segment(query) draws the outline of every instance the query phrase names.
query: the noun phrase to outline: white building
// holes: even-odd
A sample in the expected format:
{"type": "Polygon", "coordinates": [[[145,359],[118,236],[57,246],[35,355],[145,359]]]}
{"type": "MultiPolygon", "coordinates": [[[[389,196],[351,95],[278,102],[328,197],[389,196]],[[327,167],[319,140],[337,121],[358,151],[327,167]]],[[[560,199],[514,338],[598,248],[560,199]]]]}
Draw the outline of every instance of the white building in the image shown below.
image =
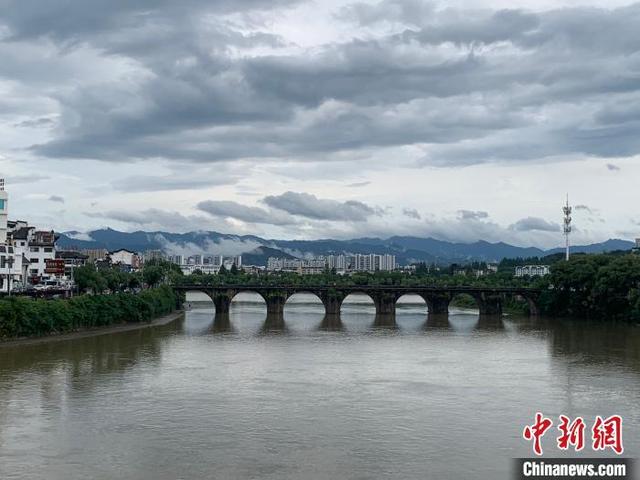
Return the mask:
{"type": "Polygon", "coordinates": [[[29,275],[36,284],[37,280],[33,277],[41,278],[49,275],[46,271],[47,265],[47,260],[54,260],[56,257],[56,249],[55,244],[57,237],[53,231],[37,231],[32,227],[27,227],[28,248],[26,255],[29,261],[29,275]]]}
{"type": "Polygon", "coordinates": [[[162,250],[156,249],[152,250],[149,250],[145,251],[142,257],[143,257],[143,261],[144,263],[157,260],[162,260],[166,257],[165,256],[162,250]]]}
{"type": "Polygon", "coordinates": [[[4,179],[0,177],[0,245],[6,244],[7,240],[8,226],[8,195],[4,188],[4,179]]]}
{"type": "Polygon", "coordinates": [[[338,272],[344,272],[351,269],[351,262],[350,258],[342,254],[338,255],[330,255],[326,257],[326,264],[329,269],[334,269],[338,272]]]}
{"type": "Polygon", "coordinates": [[[354,259],[354,270],[366,272],[383,271],[393,271],[396,267],[396,260],[394,255],[386,254],[382,255],[374,254],[355,254],[354,259]]]}
{"type": "Polygon", "coordinates": [[[293,258],[293,259],[273,257],[269,257],[267,263],[267,270],[274,272],[289,272],[301,274],[317,274],[321,273],[326,269],[327,263],[325,258],[323,257],[308,259],[303,259],[293,258]]]}
{"type": "Polygon", "coordinates": [[[544,276],[549,274],[550,270],[548,265],[528,265],[524,266],[519,266],[515,267],[515,277],[522,277],[531,276],[529,277],[538,276],[544,276]]]}
{"type": "Polygon", "coordinates": [[[25,286],[25,279],[27,278],[28,260],[23,254],[22,248],[12,246],[7,244],[2,244],[0,247],[0,293],[7,293],[14,290],[20,286],[25,286]]]}
{"type": "Polygon", "coordinates": [[[109,256],[111,260],[112,264],[118,264],[135,267],[139,262],[137,253],[130,251],[126,249],[120,249],[115,251],[109,252],[109,256]]]}
{"type": "Polygon", "coordinates": [[[173,255],[169,257],[169,261],[174,264],[181,266],[186,264],[185,256],[183,255],[173,255]]]}
{"type": "Polygon", "coordinates": [[[214,274],[218,274],[221,267],[211,264],[194,265],[192,264],[181,264],[181,270],[184,275],[190,275],[197,271],[203,274],[208,274],[206,275],[214,274]]]}
{"type": "Polygon", "coordinates": [[[4,189],[4,179],[0,179],[0,292],[7,293],[14,290],[16,287],[25,285],[27,276],[27,270],[29,262],[24,254],[26,250],[27,239],[18,246],[14,245],[13,239],[9,236],[17,226],[21,227],[26,226],[26,222],[8,222],[8,194],[4,189]]]}
{"type": "Polygon", "coordinates": [[[135,252],[128,250],[126,248],[122,248],[109,253],[109,259],[111,259],[111,265],[120,265],[120,267],[129,270],[138,270],[142,266],[142,262],[139,255],[135,252]]]}

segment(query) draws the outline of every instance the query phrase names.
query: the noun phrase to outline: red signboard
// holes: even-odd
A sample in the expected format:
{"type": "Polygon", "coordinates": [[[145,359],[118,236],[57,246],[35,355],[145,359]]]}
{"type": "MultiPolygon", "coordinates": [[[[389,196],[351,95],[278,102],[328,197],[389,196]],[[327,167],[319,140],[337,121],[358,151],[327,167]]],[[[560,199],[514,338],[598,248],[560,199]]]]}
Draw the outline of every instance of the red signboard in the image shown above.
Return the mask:
{"type": "Polygon", "coordinates": [[[45,259],[45,273],[51,275],[63,275],[65,272],[65,264],[64,260],[60,259],[45,259]]]}

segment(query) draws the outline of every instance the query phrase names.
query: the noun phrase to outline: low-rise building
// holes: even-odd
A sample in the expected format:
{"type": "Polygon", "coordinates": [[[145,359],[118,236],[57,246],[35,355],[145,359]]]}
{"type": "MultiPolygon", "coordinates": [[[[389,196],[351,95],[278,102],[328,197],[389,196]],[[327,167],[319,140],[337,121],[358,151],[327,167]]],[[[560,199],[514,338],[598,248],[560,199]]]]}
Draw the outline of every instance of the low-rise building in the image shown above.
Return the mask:
{"type": "Polygon", "coordinates": [[[519,266],[515,267],[515,277],[525,277],[544,276],[549,274],[550,270],[548,265],[526,265],[524,266],[519,266]]]}
{"type": "Polygon", "coordinates": [[[164,260],[166,257],[163,251],[158,249],[153,249],[155,250],[148,250],[143,253],[142,257],[142,261],[145,263],[156,260],[164,260]]]}
{"type": "Polygon", "coordinates": [[[126,268],[128,270],[138,270],[141,266],[141,260],[139,256],[136,252],[131,251],[127,249],[120,249],[108,253],[111,261],[112,265],[119,265],[126,268]]]}
{"type": "Polygon", "coordinates": [[[23,249],[19,247],[15,247],[11,245],[3,244],[0,247],[0,293],[8,293],[17,289],[24,287],[28,272],[29,260],[23,255],[23,249]]]}
{"type": "Polygon", "coordinates": [[[81,253],[87,256],[87,263],[94,263],[99,260],[104,260],[108,255],[108,250],[101,248],[96,249],[85,249],[81,250],[81,253]]]}
{"type": "Polygon", "coordinates": [[[186,275],[190,275],[196,273],[207,274],[205,275],[218,274],[221,268],[222,267],[210,264],[205,265],[203,264],[199,265],[189,264],[185,264],[180,267],[183,274],[186,275]]]}
{"type": "Polygon", "coordinates": [[[29,260],[29,275],[31,283],[39,283],[43,277],[49,276],[46,272],[47,267],[46,260],[54,260],[56,255],[56,250],[55,243],[58,237],[53,231],[36,231],[29,226],[28,245],[28,249],[26,255],[29,260]]]}
{"type": "Polygon", "coordinates": [[[89,259],[89,256],[78,251],[73,251],[69,250],[67,251],[60,251],[56,252],[56,259],[63,261],[63,266],[64,276],[68,279],[73,279],[74,277],[73,273],[76,268],[86,265],[89,259]]]}

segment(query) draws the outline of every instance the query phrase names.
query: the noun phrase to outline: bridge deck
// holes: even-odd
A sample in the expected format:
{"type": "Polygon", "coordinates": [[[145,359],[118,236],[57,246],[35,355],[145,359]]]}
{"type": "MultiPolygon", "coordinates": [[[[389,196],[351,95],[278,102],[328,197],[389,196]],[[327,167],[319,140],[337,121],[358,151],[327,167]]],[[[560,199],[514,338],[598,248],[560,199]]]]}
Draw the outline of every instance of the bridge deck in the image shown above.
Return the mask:
{"type": "Polygon", "coordinates": [[[244,284],[236,285],[232,284],[226,285],[216,285],[186,284],[173,286],[174,289],[183,291],[188,290],[232,290],[255,291],[277,290],[290,291],[294,290],[301,291],[323,291],[334,290],[360,292],[372,291],[401,292],[423,291],[436,292],[469,292],[480,293],[484,292],[497,293],[508,293],[512,294],[525,293],[541,293],[540,289],[525,287],[457,286],[441,286],[427,285],[423,286],[419,285],[410,286],[402,285],[291,285],[248,285],[244,284]]]}

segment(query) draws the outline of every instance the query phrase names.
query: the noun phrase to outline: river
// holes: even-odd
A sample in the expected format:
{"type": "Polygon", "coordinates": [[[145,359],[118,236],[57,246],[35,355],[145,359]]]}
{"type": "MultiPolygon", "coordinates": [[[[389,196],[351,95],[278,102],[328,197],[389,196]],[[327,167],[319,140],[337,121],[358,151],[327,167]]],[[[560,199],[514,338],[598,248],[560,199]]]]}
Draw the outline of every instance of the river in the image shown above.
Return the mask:
{"type": "MultiPolygon", "coordinates": [[[[499,321],[483,321],[474,311],[452,310],[447,321],[427,321],[426,307],[410,298],[398,308],[395,328],[376,328],[373,305],[356,296],[344,305],[341,328],[323,329],[323,308],[313,297],[299,295],[285,306],[286,329],[265,328],[266,309],[262,303],[246,295],[233,303],[228,325],[213,325],[213,309],[201,308],[188,311],[183,319],[158,327],[28,345],[0,346],[0,479],[277,479],[509,479],[511,457],[531,456],[531,446],[521,438],[523,426],[532,423],[536,410],[556,419],[561,414],[586,417],[588,429],[594,416],[623,415],[625,456],[636,457],[640,451],[640,327],[506,317],[499,321]]],[[[549,456],[558,456],[554,435],[542,442],[549,456]]]]}

